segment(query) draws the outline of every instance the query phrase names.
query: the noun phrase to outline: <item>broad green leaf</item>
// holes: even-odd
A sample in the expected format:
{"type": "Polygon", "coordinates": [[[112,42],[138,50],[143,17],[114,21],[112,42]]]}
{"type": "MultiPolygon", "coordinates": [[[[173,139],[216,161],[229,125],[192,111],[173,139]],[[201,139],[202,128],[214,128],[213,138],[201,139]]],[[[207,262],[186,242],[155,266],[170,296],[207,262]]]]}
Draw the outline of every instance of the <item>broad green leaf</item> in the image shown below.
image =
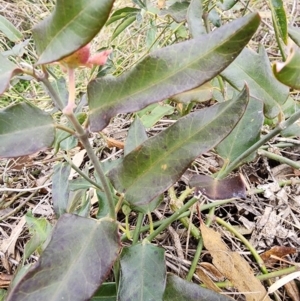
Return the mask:
{"type": "Polygon", "coordinates": [[[107,283],[103,283],[99,289],[97,291],[91,300],[92,301],[116,301],[117,295],[116,283],[114,282],[111,282],[107,283]]]}
{"type": "MultiPolygon", "coordinates": [[[[234,7],[239,1],[240,0],[223,0],[225,1],[220,1],[223,3],[218,3],[218,4],[222,9],[223,10],[228,10],[234,7]]],[[[244,10],[244,7],[243,8],[244,10]]]]}
{"type": "MultiPolygon", "coordinates": [[[[263,103],[259,100],[250,97],[249,103],[245,112],[243,116],[231,133],[216,147],[216,150],[219,155],[229,163],[234,160],[259,140],[260,136],[260,132],[264,121],[263,108],[263,103]]],[[[240,162],[241,165],[244,162],[240,162]]],[[[247,161],[250,159],[248,157],[247,161]]]]}
{"type": "Polygon", "coordinates": [[[134,206],[145,205],[162,193],[178,180],[195,158],[214,147],[229,134],[243,114],[246,108],[248,101],[248,90],[245,88],[236,99],[212,106],[211,107],[196,111],[180,119],[174,124],[159,134],[147,140],[122,159],[119,164],[108,173],[108,175],[116,189],[120,192],[125,193],[125,199],[134,206]]]}
{"type": "Polygon", "coordinates": [[[90,125],[91,131],[99,131],[106,127],[112,117],[119,113],[133,112],[141,109],[152,103],[161,101],[171,96],[191,89],[199,86],[208,81],[214,77],[233,61],[247,43],[257,28],[260,20],[258,14],[250,14],[245,17],[236,20],[230,23],[225,25],[209,34],[201,37],[156,50],[146,57],[130,71],[123,74],[117,78],[111,77],[106,77],[92,81],[88,86],[88,98],[90,109],[90,125]]]}
{"type": "Polygon", "coordinates": [[[130,7],[126,7],[115,11],[110,17],[108,21],[107,21],[105,25],[107,26],[117,21],[126,17],[130,14],[135,13],[139,13],[141,10],[137,8],[130,7]]]}
{"type": "Polygon", "coordinates": [[[295,89],[300,89],[300,49],[297,47],[293,47],[286,61],[282,63],[275,63],[273,66],[273,72],[276,78],[282,83],[286,85],[295,89]]]}
{"type": "Polygon", "coordinates": [[[148,139],[148,137],[144,126],[139,117],[136,117],[134,121],[131,125],[128,131],[127,137],[125,142],[124,151],[124,155],[128,154],[137,147],[141,144],[148,139]]]}
{"type": "Polygon", "coordinates": [[[197,284],[192,283],[182,279],[176,275],[168,274],[166,288],[163,299],[165,301],[193,301],[197,300],[202,301],[206,300],[213,301],[231,301],[232,299],[220,294],[202,287],[197,284]]]}
{"type": "Polygon", "coordinates": [[[33,28],[33,39],[34,39],[39,57],[37,64],[45,64],[60,60],[64,57],[69,55],[89,43],[105,24],[109,16],[114,0],[76,0],[76,5],[73,0],[57,0],[55,8],[51,15],[42,21],[33,28]]]}
{"type": "Polygon", "coordinates": [[[47,148],[51,146],[54,142],[55,130],[53,121],[51,116],[33,105],[26,103],[20,103],[6,108],[0,111],[0,157],[4,157],[8,158],[28,155],[47,148]]]}
{"type": "Polygon", "coordinates": [[[208,16],[209,21],[214,25],[214,26],[219,27],[222,25],[220,16],[216,10],[216,8],[215,10],[214,8],[210,10],[208,16]]]}
{"type": "Polygon", "coordinates": [[[300,29],[298,27],[290,26],[288,28],[288,33],[291,39],[300,47],[300,29]]]}
{"type": "Polygon", "coordinates": [[[23,37],[22,33],[9,21],[4,17],[1,14],[0,17],[0,30],[9,40],[13,42],[17,42],[21,40],[23,37]]]}
{"type": "Polygon", "coordinates": [[[71,170],[71,166],[67,163],[59,163],[54,166],[54,171],[52,177],[52,192],[53,208],[55,212],[57,217],[59,217],[63,214],[67,212],[68,212],[68,205],[69,195],[68,178],[71,170]]]}
{"type": "Polygon", "coordinates": [[[18,57],[22,57],[26,51],[25,47],[29,44],[30,40],[31,39],[27,39],[23,41],[17,44],[16,44],[10,49],[3,52],[2,53],[3,56],[6,57],[13,56],[18,57]]]}
{"type": "Polygon", "coordinates": [[[247,48],[245,48],[232,64],[220,74],[234,87],[240,91],[246,82],[249,87],[251,97],[261,100],[264,104],[264,112],[266,117],[271,119],[277,117],[282,109],[281,107],[288,98],[289,88],[277,81],[273,74],[267,54],[264,48],[260,46],[258,54],[255,52],[247,48]]]}
{"type": "Polygon", "coordinates": [[[32,236],[31,238],[26,244],[24,249],[23,262],[23,264],[28,257],[36,251],[40,254],[41,254],[44,249],[44,244],[46,241],[49,235],[51,234],[52,228],[51,224],[44,218],[35,218],[30,211],[26,215],[26,222],[28,225],[29,231],[32,236]]]}
{"type": "Polygon", "coordinates": [[[45,300],[50,301],[65,300],[74,301],[89,300],[106,277],[118,255],[119,249],[119,242],[118,227],[116,223],[108,219],[104,219],[96,221],[91,219],[79,217],[75,215],[65,214],[58,221],[54,228],[51,240],[39,260],[16,285],[8,296],[7,301],[20,301],[45,300]]]}
{"type": "Polygon", "coordinates": [[[275,30],[282,39],[285,44],[287,45],[288,41],[288,28],[286,15],[284,7],[283,2],[282,0],[269,0],[269,4],[271,9],[272,14],[273,24],[275,30]]]}
{"type": "Polygon", "coordinates": [[[161,301],[164,293],[166,278],[166,271],[164,249],[153,245],[149,243],[144,243],[133,246],[124,248],[121,255],[120,265],[121,269],[121,275],[118,294],[118,301],[133,300],[146,300],[161,301]]]}
{"type": "Polygon", "coordinates": [[[5,301],[6,295],[7,297],[7,290],[1,289],[0,290],[0,301],[5,301]]]}
{"type": "Polygon", "coordinates": [[[112,35],[111,40],[112,41],[121,33],[135,21],[136,21],[137,16],[136,13],[131,13],[121,21],[119,25],[117,26],[112,35]]]}
{"type": "Polygon", "coordinates": [[[187,12],[187,16],[186,16],[189,29],[190,32],[193,38],[196,38],[206,33],[205,27],[203,23],[202,17],[203,13],[202,6],[202,2],[199,0],[192,0],[188,8],[187,12]]]}
{"type": "Polygon", "coordinates": [[[0,55],[0,95],[2,94],[8,89],[11,78],[15,75],[22,72],[20,68],[16,65],[10,61],[1,54],[0,55]]]}

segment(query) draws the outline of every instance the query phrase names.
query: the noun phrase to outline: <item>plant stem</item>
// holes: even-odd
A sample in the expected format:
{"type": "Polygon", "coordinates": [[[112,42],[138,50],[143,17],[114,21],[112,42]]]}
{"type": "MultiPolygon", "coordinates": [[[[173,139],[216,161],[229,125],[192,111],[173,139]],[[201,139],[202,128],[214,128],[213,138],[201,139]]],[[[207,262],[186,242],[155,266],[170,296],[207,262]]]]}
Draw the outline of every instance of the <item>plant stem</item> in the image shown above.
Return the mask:
{"type": "Polygon", "coordinates": [[[133,238],[132,245],[133,245],[137,244],[139,236],[141,229],[142,222],[144,217],[144,214],[140,212],[139,211],[138,215],[135,229],[133,234],[133,238]]]}
{"type": "Polygon", "coordinates": [[[81,176],[89,182],[94,186],[101,191],[103,191],[103,188],[96,182],[89,178],[90,177],[83,172],[74,164],[73,163],[68,157],[64,155],[63,158],[64,156],[64,158],[68,163],[71,167],[72,168],[81,176]]]}
{"type": "Polygon", "coordinates": [[[74,135],[77,133],[72,129],[70,128],[60,124],[55,124],[55,128],[62,130],[72,135],[74,135]]]}
{"type": "Polygon", "coordinates": [[[109,186],[108,181],[103,171],[99,161],[93,150],[91,145],[88,139],[88,135],[87,133],[82,127],[72,112],[69,112],[66,116],[73,125],[76,131],[77,131],[78,137],[81,142],[86,150],[88,155],[94,166],[96,172],[100,180],[107,198],[109,207],[110,217],[115,220],[116,218],[114,202],[113,198],[112,193],[109,186]]]}
{"type": "Polygon", "coordinates": [[[270,140],[278,134],[284,129],[291,125],[295,122],[300,118],[300,110],[297,111],[297,112],[292,115],[291,115],[289,119],[279,124],[271,131],[266,135],[254,144],[243,153],[230,163],[223,171],[218,174],[218,178],[220,179],[224,178],[232,171],[246,158],[251,154],[257,150],[264,144],[270,140]]]}
{"type": "Polygon", "coordinates": [[[187,281],[191,281],[198,264],[199,260],[203,247],[203,240],[201,237],[198,242],[197,248],[195,254],[190,268],[188,274],[186,278],[187,281]]]}
{"type": "Polygon", "coordinates": [[[258,154],[261,155],[265,156],[270,159],[277,161],[281,163],[286,164],[294,168],[299,170],[300,168],[300,164],[294,161],[279,155],[263,150],[259,149],[261,150],[258,150],[258,154]]]}
{"type": "Polygon", "coordinates": [[[252,254],[259,266],[261,270],[265,275],[266,273],[267,275],[268,271],[263,261],[260,256],[255,249],[245,237],[237,231],[236,230],[236,229],[224,221],[220,218],[219,217],[215,217],[215,221],[226,228],[228,230],[232,233],[238,238],[239,238],[242,243],[247,247],[252,254]]]}

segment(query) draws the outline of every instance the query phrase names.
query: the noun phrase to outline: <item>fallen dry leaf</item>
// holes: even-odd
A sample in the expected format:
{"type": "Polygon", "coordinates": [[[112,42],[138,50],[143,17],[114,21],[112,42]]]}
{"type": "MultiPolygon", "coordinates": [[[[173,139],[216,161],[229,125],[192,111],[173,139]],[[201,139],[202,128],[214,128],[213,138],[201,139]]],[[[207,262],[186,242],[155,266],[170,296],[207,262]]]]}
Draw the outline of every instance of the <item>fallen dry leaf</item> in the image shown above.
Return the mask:
{"type": "Polygon", "coordinates": [[[298,287],[294,279],[286,284],[284,286],[289,297],[294,301],[299,301],[300,299],[300,292],[298,287]]]}
{"type": "Polygon", "coordinates": [[[261,254],[261,257],[265,263],[265,264],[269,265],[273,265],[278,262],[278,259],[274,258],[271,257],[274,256],[275,256],[279,258],[282,258],[290,254],[294,254],[297,253],[297,249],[296,248],[281,246],[274,246],[269,250],[261,254]]]}
{"type": "Polygon", "coordinates": [[[124,149],[124,143],[115,139],[107,137],[105,137],[106,142],[108,147],[110,148],[115,147],[119,149],[124,149]]]}
{"type": "Polygon", "coordinates": [[[245,293],[245,297],[247,301],[261,301],[265,297],[265,301],[272,301],[267,295],[267,293],[264,287],[259,280],[255,278],[253,271],[249,265],[238,253],[230,251],[227,246],[222,240],[220,234],[209,228],[204,224],[202,223],[200,227],[205,248],[208,250],[213,258],[213,263],[216,267],[226,278],[232,282],[239,292],[245,293]]]}
{"type": "Polygon", "coordinates": [[[199,267],[198,269],[197,267],[196,273],[197,275],[200,279],[205,285],[207,288],[216,292],[221,292],[221,289],[217,286],[215,284],[208,275],[207,275],[205,270],[201,267],[199,267]]]}

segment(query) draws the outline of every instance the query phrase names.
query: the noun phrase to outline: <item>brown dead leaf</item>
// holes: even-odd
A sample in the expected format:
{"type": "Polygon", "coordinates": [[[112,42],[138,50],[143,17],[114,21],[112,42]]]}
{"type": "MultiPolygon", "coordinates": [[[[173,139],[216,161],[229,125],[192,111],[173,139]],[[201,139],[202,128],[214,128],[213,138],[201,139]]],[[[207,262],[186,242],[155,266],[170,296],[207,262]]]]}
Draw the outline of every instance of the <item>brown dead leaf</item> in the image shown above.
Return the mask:
{"type": "Polygon", "coordinates": [[[274,246],[269,250],[261,254],[261,257],[265,263],[265,264],[269,265],[273,265],[278,262],[278,259],[274,258],[271,257],[274,256],[275,256],[279,258],[282,258],[290,254],[294,254],[297,253],[297,249],[296,248],[281,246],[274,246]]]}
{"type": "Polygon", "coordinates": [[[8,164],[8,168],[11,170],[21,170],[25,167],[32,163],[33,161],[33,157],[28,155],[24,156],[23,156],[15,158],[10,160],[8,164]]]}
{"type": "Polygon", "coordinates": [[[264,287],[259,280],[255,278],[253,271],[249,265],[238,253],[230,251],[227,246],[222,240],[220,234],[209,228],[202,223],[201,226],[201,231],[204,244],[205,247],[210,253],[213,258],[213,263],[216,267],[226,278],[232,282],[239,292],[245,293],[245,297],[247,301],[260,301],[266,296],[265,301],[271,301],[271,299],[266,295],[267,293],[264,287]]]}
{"type": "Polygon", "coordinates": [[[206,273],[204,269],[200,267],[198,269],[197,267],[196,273],[197,275],[200,279],[205,285],[207,288],[216,292],[221,292],[221,289],[217,286],[215,284],[211,279],[206,273]]]}
{"type": "Polygon", "coordinates": [[[108,147],[110,148],[115,147],[119,149],[124,149],[124,143],[115,139],[107,137],[105,137],[106,142],[108,147]]]}
{"type": "Polygon", "coordinates": [[[4,273],[0,273],[0,288],[7,288],[9,285],[13,277],[13,275],[11,275],[4,273]]]}
{"type": "Polygon", "coordinates": [[[295,281],[296,280],[294,280],[284,285],[284,286],[289,297],[294,301],[299,301],[300,299],[300,292],[298,287],[295,281]]]}
{"type": "Polygon", "coordinates": [[[207,274],[209,274],[214,281],[224,281],[225,279],[224,275],[212,264],[208,262],[201,262],[200,264],[201,268],[203,268],[207,274]]]}

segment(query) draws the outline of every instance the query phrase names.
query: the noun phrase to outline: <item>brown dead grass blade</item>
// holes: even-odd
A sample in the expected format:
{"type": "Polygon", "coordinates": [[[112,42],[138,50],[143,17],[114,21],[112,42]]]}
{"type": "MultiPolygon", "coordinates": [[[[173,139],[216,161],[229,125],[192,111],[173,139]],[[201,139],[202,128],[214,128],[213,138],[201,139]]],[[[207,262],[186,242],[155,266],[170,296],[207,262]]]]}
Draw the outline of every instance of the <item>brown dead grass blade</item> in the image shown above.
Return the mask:
{"type": "MultiPolygon", "coordinates": [[[[220,234],[209,228],[205,224],[201,223],[201,231],[205,248],[208,250],[213,258],[213,263],[216,267],[226,278],[232,282],[239,292],[245,293],[245,297],[247,301],[261,301],[265,297],[267,293],[264,287],[259,280],[255,278],[253,271],[249,265],[238,253],[230,251],[227,246],[222,240],[220,234]]],[[[265,301],[272,301],[267,295],[265,301]]]]}

